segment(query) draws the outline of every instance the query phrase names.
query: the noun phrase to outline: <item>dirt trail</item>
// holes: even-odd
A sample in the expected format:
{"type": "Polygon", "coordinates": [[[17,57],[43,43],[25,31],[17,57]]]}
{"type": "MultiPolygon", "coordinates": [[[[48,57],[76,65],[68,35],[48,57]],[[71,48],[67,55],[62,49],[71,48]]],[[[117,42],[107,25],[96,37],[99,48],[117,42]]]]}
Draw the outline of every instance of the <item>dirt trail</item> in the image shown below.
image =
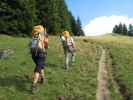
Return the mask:
{"type": "Polygon", "coordinates": [[[108,73],[106,59],[107,61],[106,57],[106,53],[105,49],[102,48],[102,53],[99,63],[99,70],[97,79],[98,81],[97,89],[96,100],[111,100],[110,97],[108,88],[107,84],[108,86],[108,73]]]}

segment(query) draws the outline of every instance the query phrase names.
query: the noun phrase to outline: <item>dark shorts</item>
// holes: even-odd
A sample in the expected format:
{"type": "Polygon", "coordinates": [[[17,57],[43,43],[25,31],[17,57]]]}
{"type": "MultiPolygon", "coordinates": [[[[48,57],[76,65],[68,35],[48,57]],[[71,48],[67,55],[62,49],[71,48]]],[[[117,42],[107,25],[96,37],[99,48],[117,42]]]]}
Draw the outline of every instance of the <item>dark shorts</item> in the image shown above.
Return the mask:
{"type": "Polygon", "coordinates": [[[34,72],[38,72],[41,73],[41,70],[44,69],[46,56],[46,53],[39,49],[38,49],[36,53],[36,50],[31,50],[32,58],[34,62],[36,65],[35,70],[34,68],[34,72]]]}

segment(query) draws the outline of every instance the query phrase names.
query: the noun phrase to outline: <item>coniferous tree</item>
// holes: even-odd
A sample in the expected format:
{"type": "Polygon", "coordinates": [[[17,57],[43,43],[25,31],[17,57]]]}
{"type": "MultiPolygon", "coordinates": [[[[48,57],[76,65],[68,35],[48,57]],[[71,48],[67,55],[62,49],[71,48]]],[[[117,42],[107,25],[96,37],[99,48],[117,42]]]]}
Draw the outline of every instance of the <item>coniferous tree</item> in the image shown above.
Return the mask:
{"type": "Polygon", "coordinates": [[[128,30],[126,24],[122,24],[120,23],[119,25],[115,25],[112,32],[115,33],[122,35],[128,35],[128,30]]]}
{"type": "Polygon", "coordinates": [[[76,30],[76,21],[74,17],[71,13],[70,11],[69,13],[71,25],[71,28],[73,35],[76,35],[77,31],[76,30]]]}
{"type": "Polygon", "coordinates": [[[49,23],[50,21],[51,26],[50,31],[51,29],[52,34],[56,35],[61,29],[60,17],[59,16],[59,11],[58,6],[59,8],[59,4],[58,0],[52,0],[51,3],[51,12],[50,10],[51,14],[49,17],[50,17],[49,23]]]}
{"type": "Polygon", "coordinates": [[[128,35],[128,30],[126,25],[124,24],[123,23],[122,30],[122,34],[124,35],[128,35]]]}
{"type": "Polygon", "coordinates": [[[123,26],[121,22],[118,26],[118,30],[117,30],[119,34],[122,34],[123,28],[122,30],[123,26]]]}
{"type": "Polygon", "coordinates": [[[61,22],[61,29],[62,31],[67,30],[71,32],[71,24],[70,20],[71,22],[70,15],[70,14],[66,4],[64,0],[58,0],[59,4],[59,9],[58,7],[59,11],[59,14],[61,22]]]}
{"type": "Polygon", "coordinates": [[[118,33],[118,25],[115,25],[112,32],[114,33],[118,33]]]}
{"type": "Polygon", "coordinates": [[[36,1],[38,2],[37,6],[39,14],[39,19],[40,19],[42,24],[47,27],[49,33],[57,35],[55,34],[57,34],[62,31],[66,30],[71,31],[71,27],[70,20],[69,11],[68,11],[66,3],[65,4],[64,0],[40,0],[36,1]],[[43,21],[42,19],[43,17],[43,21]],[[45,5],[42,5],[43,4],[45,5]]]}
{"type": "Polygon", "coordinates": [[[32,28],[32,26],[34,26],[37,21],[36,11],[35,4],[36,3],[35,0],[2,0],[4,1],[0,1],[0,16],[1,14],[0,21],[0,28],[1,26],[0,31],[2,33],[11,34],[11,35],[15,34],[19,35],[18,34],[22,36],[25,35],[29,35],[32,28]]]}
{"type": "Polygon", "coordinates": [[[133,36],[133,25],[131,24],[129,24],[128,33],[129,36],[133,36]]]}
{"type": "Polygon", "coordinates": [[[81,26],[81,22],[78,16],[76,23],[76,31],[75,35],[78,36],[84,36],[84,33],[81,26]]]}
{"type": "Polygon", "coordinates": [[[50,19],[49,18],[51,11],[50,13],[51,9],[50,4],[51,0],[36,0],[36,4],[37,14],[40,24],[41,24],[45,27],[46,27],[46,25],[48,30],[50,25],[49,22],[50,19]]]}
{"type": "Polygon", "coordinates": [[[132,31],[133,29],[133,25],[131,24],[129,24],[129,29],[128,27],[129,31],[132,31]]]}
{"type": "Polygon", "coordinates": [[[32,27],[35,25],[41,24],[47,28],[48,33],[53,34],[51,35],[56,35],[60,32],[67,30],[72,33],[78,33],[78,35],[83,35],[81,27],[81,22],[79,21],[77,22],[69,10],[68,9],[65,0],[1,0],[0,3],[0,28],[0,33],[2,33],[14,35],[14,34],[23,36],[24,35],[30,35],[31,33],[32,27]]]}

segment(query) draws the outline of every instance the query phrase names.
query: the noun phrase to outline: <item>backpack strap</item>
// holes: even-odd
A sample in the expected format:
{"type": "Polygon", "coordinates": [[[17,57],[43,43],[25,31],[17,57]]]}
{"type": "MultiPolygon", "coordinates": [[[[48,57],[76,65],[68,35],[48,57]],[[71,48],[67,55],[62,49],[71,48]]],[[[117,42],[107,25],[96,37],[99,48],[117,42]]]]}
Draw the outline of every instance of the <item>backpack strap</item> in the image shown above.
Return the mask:
{"type": "Polygon", "coordinates": [[[70,38],[66,38],[66,43],[67,41],[68,46],[72,46],[73,48],[73,41],[72,37],[68,37],[70,38]],[[70,43],[70,44],[69,45],[69,43],[70,43]]]}

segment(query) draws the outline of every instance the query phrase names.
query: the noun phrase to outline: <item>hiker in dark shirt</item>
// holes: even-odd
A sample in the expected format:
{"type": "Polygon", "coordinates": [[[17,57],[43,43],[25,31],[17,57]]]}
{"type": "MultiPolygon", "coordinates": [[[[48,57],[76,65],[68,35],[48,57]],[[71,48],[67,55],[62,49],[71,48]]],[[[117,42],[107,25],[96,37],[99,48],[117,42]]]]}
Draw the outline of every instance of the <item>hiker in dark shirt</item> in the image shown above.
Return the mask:
{"type": "Polygon", "coordinates": [[[32,58],[36,66],[34,70],[33,80],[32,87],[32,91],[33,93],[35,89],[36,91],[37,85],[37,84],[40,78],[40,82],[43,83],[44,79],[44,69],[43,71],[45,64],[46,54],[47,54],[46,50],[48,47],[48,35],[46,33],[46,29],[44,30],[43,26],[39,25],[38,26],[34,26],[32,33],[32,38],[33,36],[31,44],[31,52],[32,58]]]}

